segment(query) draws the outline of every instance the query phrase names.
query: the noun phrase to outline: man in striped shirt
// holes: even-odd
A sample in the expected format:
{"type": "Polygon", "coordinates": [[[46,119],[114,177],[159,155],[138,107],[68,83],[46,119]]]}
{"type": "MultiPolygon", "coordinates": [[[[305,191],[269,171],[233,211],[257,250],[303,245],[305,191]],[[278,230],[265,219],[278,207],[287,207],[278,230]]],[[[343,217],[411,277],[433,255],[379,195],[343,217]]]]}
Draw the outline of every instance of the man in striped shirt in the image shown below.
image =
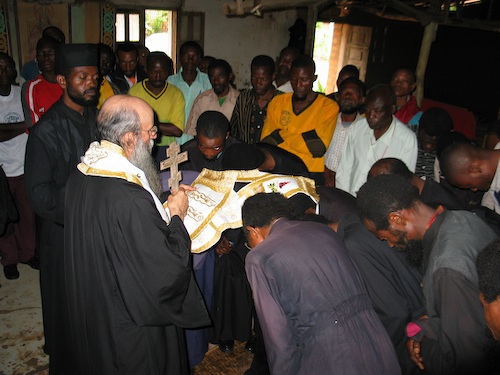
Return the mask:
{"type": "Polygon", "coordinates": [[[363,82],[356,78],[352,77],[345,80],[339,85],[338,100],[340,111],[338,115],[336,128],[333,136],[325,155],[325,184],[331,187],[335,187],[335,177],[336,173],[342,153],[345,140],[349,132],[356,123],[363,119],[359,111],[363,105],[366,89],[363,82]]]}
{"type": "Polygon", "coordinates": [[[251,63],[251,80],[252,88],[242,91],[238,97],[232,115],[231,122],[231,135],[236,138],[248,144],[256,143],[260,141],[262,129],[267,112],[267,107],[270,101],[277,95],[283,93],[273,86],[273,80],[276,76],[275,71],[275,64],[271,57],[264,55],[259,55],[254,58],[251,63]]]}

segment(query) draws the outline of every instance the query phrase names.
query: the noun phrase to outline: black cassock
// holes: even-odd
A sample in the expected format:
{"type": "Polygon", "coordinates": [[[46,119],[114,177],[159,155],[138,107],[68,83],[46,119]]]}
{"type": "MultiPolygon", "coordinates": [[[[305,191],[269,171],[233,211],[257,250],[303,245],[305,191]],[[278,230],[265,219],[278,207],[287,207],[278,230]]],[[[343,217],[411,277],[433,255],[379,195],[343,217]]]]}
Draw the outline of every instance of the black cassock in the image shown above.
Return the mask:
{"type": "Polygon", "coordinates": [[[140,186],[118,178],[86,176],[77,171],[68,182],[66,198],[64,270],[64,281],[66,293],[67,313],[64,320],[67,327],[70,358],[75,363],[73,374],[183,374],[189,371],[187,361],[183,328],[194,328],[210,324],[208,313],[192,273],[189,235],[179,217],[175,215],[168,226],[162,219],[150,194],[140,186]]]}
{"type": "Polygon", "coordinates": [[[417,374],[421,373],[417,366],[410,361],[406,348],[407,337],[405,332],[406,324],[413,320],[418,318],[425,314],[424,307],[425,302],[421,285],[423,276],[419,268],[411,265],[406,259],[406,254],[389,247],[385,241],[378,240],[363,224],[356,213],[350,213],[341,217],[338,227],[338,233],[343,240],[362,277],[375,311],[388,333],[395,347],[403,374],[417,374]]]}
{"type": "Polygon", "coordinates": [[[63,250],[64,235],[63,231],[65,186],[69,176],[74,170],[90,144],[96,138],[96,108],[86,107],[83,115],[66,106],[61,98],[49,110],[37,124],[31,128],[27,145],[25,164],[25,179],[27,195],[37,216],[38,251],[40,255],[40,277],[45,343],[45,350],[50,356],[50,371],[52,375],[67,374],[70,370],[64,368],[66,346],[64,340],[64,331],[60,324],[62,308],[61,268],[61,258],[63,250]]]}

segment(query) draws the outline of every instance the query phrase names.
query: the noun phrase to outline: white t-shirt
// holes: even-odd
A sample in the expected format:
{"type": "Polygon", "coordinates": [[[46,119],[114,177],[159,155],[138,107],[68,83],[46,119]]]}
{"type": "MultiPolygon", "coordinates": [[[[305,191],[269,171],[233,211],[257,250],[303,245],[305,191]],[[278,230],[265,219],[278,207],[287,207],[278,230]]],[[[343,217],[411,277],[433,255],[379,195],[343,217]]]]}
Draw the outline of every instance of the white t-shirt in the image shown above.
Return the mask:
{"type": "Polygon", "coordinates": [[[494,211],[500,215],[500,204],[499,200],[500,196],[500,161],[497,166],[497,169],[493,179],[489,190],[483,196],[482,201],[482,205],[494,211]]]}
{"type": "MultiPolygon", "coordinates": [[[[24,165],[26,145],[28,137],[28,133],[23,133],[9,140],[0,143],[0,163],[7,177],[16,177],[24,174],[24,165]]],[[[17,86],[12,85],[10,95],[8,96],[0,96],[0,124],[11,123],[24,122],[24,116],[21,101],[21,88],[17,86]]]]}

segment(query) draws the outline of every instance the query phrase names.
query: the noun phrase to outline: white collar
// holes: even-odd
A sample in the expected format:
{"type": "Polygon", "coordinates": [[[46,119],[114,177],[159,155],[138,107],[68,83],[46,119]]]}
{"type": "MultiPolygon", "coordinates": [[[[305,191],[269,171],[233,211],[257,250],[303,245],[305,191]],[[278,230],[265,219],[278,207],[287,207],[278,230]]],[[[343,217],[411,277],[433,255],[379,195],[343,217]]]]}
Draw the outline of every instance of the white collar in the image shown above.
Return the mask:
{"type": "Polygon", "coordinates": [[[151,189],[144,172],[131,163],[126,157],[125,152],[122,147],[107,141],[101,141],[101,143],[96,141],[91,143],[90,147],[82,158],[82,162],[77,167],[83,174],[87,175],[103,177],[120,178],[139,185],[149,192],[153,199],[157,209],[160,214],[165,221],[169,223],[169,218],[165,209],[156,195],[151,189]]]}

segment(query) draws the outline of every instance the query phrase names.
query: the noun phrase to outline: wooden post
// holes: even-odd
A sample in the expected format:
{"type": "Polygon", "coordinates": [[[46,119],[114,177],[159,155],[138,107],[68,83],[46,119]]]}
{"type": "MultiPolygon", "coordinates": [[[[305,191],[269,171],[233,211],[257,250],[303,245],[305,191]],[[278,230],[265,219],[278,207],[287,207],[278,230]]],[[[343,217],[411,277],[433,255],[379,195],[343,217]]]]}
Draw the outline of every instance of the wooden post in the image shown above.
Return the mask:
{"type": "Polygon", "coordinates": [[[318,17],[318,8],[315,6],[308,6],[307,9],[306,37],[304,53],[312,57],[313,56],[314,42],[315,36],[316,24],[318,17]]]}
{"type": "Polygon", "coordinates": [[[160,163],[160,170],[166,169],[170,167],[170,177],[168,181],[169,187],[172,190],[179,190],[179,183],[182,179],[182,175],[178,168],[178,164],[188,160],[188,156],[187,151],[180,153],[180,146],[176,142],[172,142],[166,152],[168,158],[160,163]]]}
{"type": "Polygon", "coordinates": [[[416,88],[415,95],[417,102],[417,106],[421,107],[424,95],[424,86],[425,74],[431,47],[435,39],[437,33],[438,25],[437,23],[432,22],[425,26],[424,33],[422,40],[420,52],[416,69],[416,76],[417,84],[416,88]]]}

